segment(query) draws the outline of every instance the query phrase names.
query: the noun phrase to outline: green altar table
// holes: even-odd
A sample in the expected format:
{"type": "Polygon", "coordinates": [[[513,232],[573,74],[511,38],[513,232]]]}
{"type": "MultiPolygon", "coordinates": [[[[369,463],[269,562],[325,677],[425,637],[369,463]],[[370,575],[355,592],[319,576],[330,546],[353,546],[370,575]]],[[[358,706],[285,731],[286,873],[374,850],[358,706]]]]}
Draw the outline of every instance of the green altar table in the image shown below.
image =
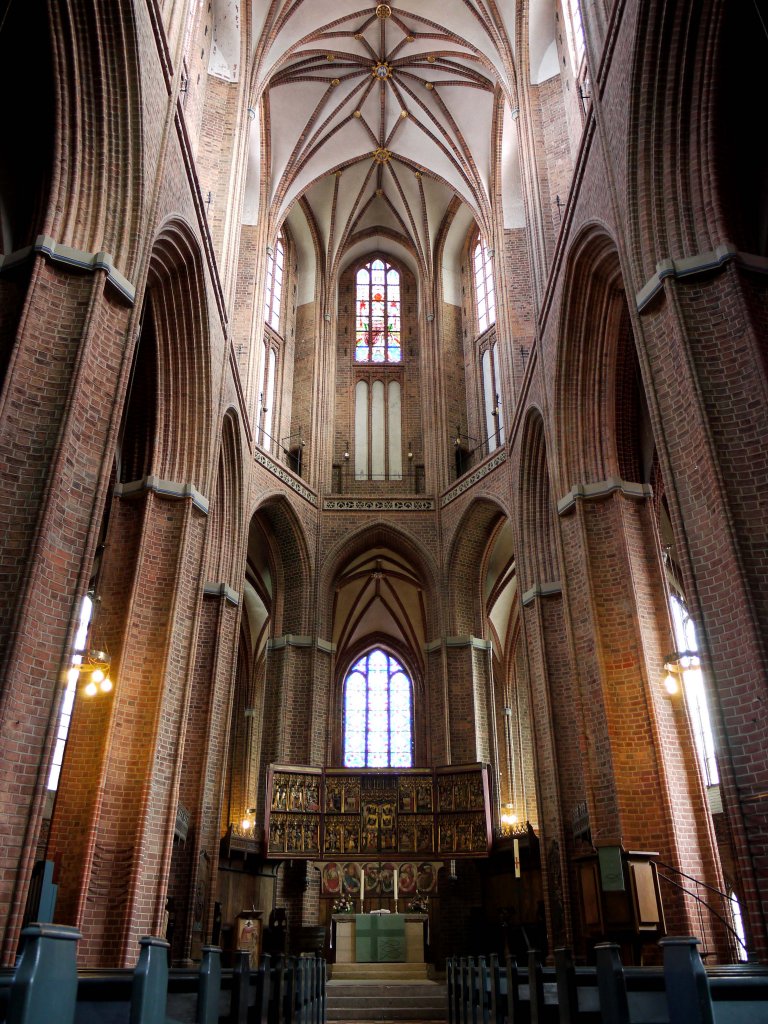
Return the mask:
{"type": "Polygon", "coordinates": [[[355,918],[355,958],[357,963],[370,962],[404,962],[406,958],[405,919],[404,915],[398,914],[377,915],[373,914],[357,914],[355,918]]]}

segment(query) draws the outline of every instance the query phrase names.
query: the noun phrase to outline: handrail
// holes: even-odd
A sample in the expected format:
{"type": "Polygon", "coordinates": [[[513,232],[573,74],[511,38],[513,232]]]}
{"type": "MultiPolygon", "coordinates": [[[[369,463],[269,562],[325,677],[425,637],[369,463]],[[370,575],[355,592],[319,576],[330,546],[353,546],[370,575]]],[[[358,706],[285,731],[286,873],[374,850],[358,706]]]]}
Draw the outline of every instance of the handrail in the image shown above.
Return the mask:
{"type": "MultiPolygon", "coordinates": [[[[659,877],[692,897],[699,903],[710,911],[721,923],[743,949],[748,956],[749,954],[748,948],[736,931],[714,907],[696,893],[682,885],[662,872],[658,872],[659,877]]],[[[731,902],[731,898],[714,887],[689,876],[679,870],[680,875],[711,890],[731,902]]],[[[659,861],[657,863],[673,871],[677,869],[659,861]]]]}

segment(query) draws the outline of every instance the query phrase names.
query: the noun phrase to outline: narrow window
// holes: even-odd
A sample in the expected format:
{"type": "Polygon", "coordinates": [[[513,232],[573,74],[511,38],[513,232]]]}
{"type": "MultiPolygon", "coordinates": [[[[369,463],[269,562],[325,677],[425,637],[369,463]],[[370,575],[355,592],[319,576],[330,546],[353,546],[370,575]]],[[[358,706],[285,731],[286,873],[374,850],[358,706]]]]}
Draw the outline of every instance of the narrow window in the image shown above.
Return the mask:
{"type": "Polygon", "coordinates": [[[409,767],[413,765],[412,682],[401,665],[390,655],[380,649],[374,649],[359,660],[350,670],[344,684],[343,718],[344,746],[343,762],[345,767],[409,767]]]}
{"type": "Polygon", "coordinates": [[[713,786],[719,784],[719,775],[715,753],[714,737],[711,724],[698,651],[698,644],[694,625],[683,602],[677,595],[673,594],[670,599],[670,603],[675,641],[678,651],[685,654],[681,661],[683,688],[693,731],[697,754],[706,786],[713,786]]]}
{"type": "Polygon", "coordinates": [[[267,249],[267,263],[265,287],[264,320],[274,330],[279,332],[280,328],[284,257],[284,248],[282,234],[277,239],[274,251],[267,249]]]}
{"type": "Polygon", "coordinates": [[[79,668],[82,662],[87,643],[88,631],[93,610],[93,602],[87,594],[81,607],[80,618],[74,644],[74,654],[72,660],[72,665],[67,674],[67,685],[64,691],[55,746],[47,784],[48,790],[54,790],[58,788],[75,696],[80,673],[79,668]]]}
{"type": "Polygon", "coordinates": [[[496,321],[495,309],[495,293],[493,280],[491,252],[483,239],[479,237],[474,249],[473,262],[475,295],[478,330],[480,334],[496,321]]]}

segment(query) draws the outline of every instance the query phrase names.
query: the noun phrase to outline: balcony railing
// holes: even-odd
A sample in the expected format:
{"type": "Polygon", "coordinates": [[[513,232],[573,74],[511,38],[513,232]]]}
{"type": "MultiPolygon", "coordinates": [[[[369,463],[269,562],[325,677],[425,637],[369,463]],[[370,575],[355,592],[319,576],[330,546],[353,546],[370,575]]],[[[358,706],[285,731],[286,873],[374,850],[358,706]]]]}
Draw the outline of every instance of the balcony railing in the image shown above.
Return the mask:
{"type": "Polygon", "coordinates": [[[343,461],[333,463],[332,486],[332,493],[346,495],[380,493],[386,491],[387,494],[425,494],[425,479],[424,466],[420,464],[410,464],[398,475],[358,474],[349,462],[343,461]]]}

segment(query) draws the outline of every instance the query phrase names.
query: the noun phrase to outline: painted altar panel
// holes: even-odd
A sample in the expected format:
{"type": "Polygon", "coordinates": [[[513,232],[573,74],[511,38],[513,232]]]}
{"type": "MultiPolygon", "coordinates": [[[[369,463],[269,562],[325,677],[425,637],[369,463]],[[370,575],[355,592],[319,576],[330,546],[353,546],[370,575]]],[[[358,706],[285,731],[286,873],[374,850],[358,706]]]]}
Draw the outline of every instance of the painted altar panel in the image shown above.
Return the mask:
{"type": "MultiPolygon", "coordinates": [[[[360,860],[372,863],[392,859],[393,864],[437,857],[487,857],[491,841],[491,822],[487,765],[477,764],[426,769],[356,770],[274,765],[269,769],[265,827],[267,856],[316,859],[331,861],[360,860]]],[[[372,878],[370,883],[373,888],[382,883],[372,878]]]]}

